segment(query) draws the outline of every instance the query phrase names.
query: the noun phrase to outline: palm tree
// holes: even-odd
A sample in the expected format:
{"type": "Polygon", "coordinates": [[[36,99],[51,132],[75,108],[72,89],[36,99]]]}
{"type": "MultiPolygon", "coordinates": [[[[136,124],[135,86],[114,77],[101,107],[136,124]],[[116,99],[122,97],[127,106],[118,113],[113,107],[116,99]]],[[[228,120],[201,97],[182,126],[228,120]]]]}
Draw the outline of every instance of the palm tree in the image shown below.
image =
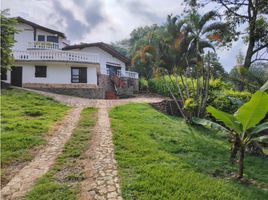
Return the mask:
{"type": "Polygon", "coordinates": [[[210,73],[210,64],[206,68],[203,61],[204,53],[204,49],[209,48],[215,51],[214,46],[219,44],[224,41],[224,35],[226,32],[228,24],[216,20],[221,17],[214,11],[210,11],[202,16],[196,12],[191,12],[186,18],[186,25],[184,28],[185,35],[189,35],[188,40],[188,46],[186,54],[190,63],[192,64],[191,68],[192,68],[193,75],[197,80],[197,84],[196,93],[194,98],[197,103],[197,109],[195,115],[199,117],[204,114],[207,102],[209,85],[210,73]]]}
{"type": "MultiPolygon", "coordinates": [[[[192,116],[202,116],[204,113],[208,96],[209,72],[209,63],[206,69],[203,62],[204,51],[205,47],[214,50],[214,45],[219,44],[225,40],[223,35],[226,30],[227,24],[215,20],[220,16],[215,12],[211,11],[202,16],[193,12],[181,20],[179,16],[168,16],[166,27],[166,30],[159,41],[158,50],[158,66],[164,69],[164,71],[170,75],[171,73],[175,74],[176,79],[179,75],[181,84],[181,86],[178,81],[172,83],[177,86],[178,90],[179,99],[182,103],[178,106],[180,111],[183,110],[184,104],[190,100],[188,99],[194,99],[196,107],[184,118],[190,123],[192,116]],[[194,97],[189,91],[189,87],[194,91],[194,97]]],[[[175,94],[171,94],[175,101],[175,94]]]]}

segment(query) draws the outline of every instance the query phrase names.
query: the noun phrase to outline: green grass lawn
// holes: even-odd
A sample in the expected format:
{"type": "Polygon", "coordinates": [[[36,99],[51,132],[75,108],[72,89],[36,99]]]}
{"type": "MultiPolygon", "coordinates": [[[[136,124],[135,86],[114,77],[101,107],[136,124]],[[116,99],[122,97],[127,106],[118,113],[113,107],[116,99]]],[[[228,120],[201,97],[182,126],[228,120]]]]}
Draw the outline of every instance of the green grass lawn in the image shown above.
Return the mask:
{"type": "MultiPolygon", "coordinates": [[[[261,200],[268,199],[268,192],[253,185],[243,185],[230,178],[236,171],[236,167],[232,166],[228,163],[229,155],[229,145],[226,139],[222,135],[211,132],[201,127],[196,128],[186,125],[181,118],[170,117],[158,112],[148,105],[142,104],[130,104],[114,108],[110,113],[113,132],[113,140],[115,147],[115,154],[119,167],[119,174],[121,182],[121,186],[124,199],[155,200],[173,200],[184,199],[195,200],[222,199],[261,200]]],[[[249,179],[253,179],[263,188],[268,188],[268,160],[246,155],[245,166],[245,177],[249,179]]]]}
{"type": "Polygon", "coordinates": [[[71,137],[65,145],[64,149],[62,153],[57,159],[55,164],[51,170],[45,175],[41,178],[38,181],[31,191],[26,195],[26,200],[66,200],[73,200],[77,199],[77,195],[79,191],[79,183],[84,179],[83,168],[80,161],[83,157],[83,153],[88,149],[90,144],[89,141],[91,137],[91,128],[95,125],[96,121],[96,108],[87,108],[82,111],[78,125],[75,129],[71,137]]]}
{"type": "Polygon", "coordinates": [[[17,166],[24,162],[32,159],[34,150],[40,145],[45,143],[45,137],[47,134],[50,127],[58,120],[62,118],[69,109],[68,107],[51,99],[51,98],[28,92],[22,90],[12,89],[7,90],[3,89],[1,96],[1,167],[1,179],[5,184],[8,180],[7,173],[12,173],[11,171],[7,172],[8,168],[13,168],[10,166],[17,166]]]}

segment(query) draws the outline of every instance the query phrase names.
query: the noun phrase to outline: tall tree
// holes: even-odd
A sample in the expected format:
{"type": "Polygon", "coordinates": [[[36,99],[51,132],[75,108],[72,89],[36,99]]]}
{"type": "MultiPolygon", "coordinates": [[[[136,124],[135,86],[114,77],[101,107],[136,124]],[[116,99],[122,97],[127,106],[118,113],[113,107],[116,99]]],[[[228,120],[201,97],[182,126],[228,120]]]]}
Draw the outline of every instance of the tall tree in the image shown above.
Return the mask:
{"type": "MultiPolygon", "coordinates": [[[[159,66],[165,69],[168,74],[175,73],[175,77],[179,76],[182,87],[177,80],[174,84],[178,89],[179,100],[182,104],[177,104],[179,110],[186,121],[190,122],[193,115],[194,116],[202,116],[204,113],[208,97],[208,92],[210,73],[210,63],[206,66],[204,63],[203,56],[205,52],[204,49],[209,48],[214,50],[214,46],[223,42],[225,42],[224,35],[227,30],[228,32],[228,25],[217,20],[220,16],[215,12],[211,11],[203,15],[198,14],[195,9],[185,17],[181,19],[177,17],[168,16],[167,25],[167,36],[160,40],[158,52],[159,52],[159,66]],[[195,107],[191,109],[190,113],[188,115],[184,115],[182,111],[189,102],[195,102],[195,107]],[[192,90],[190,93],[190,86],[192,90]]],[[[175,94],[171,94],[171,95],[176,102],[175,94]]],[[[210,59],[208,58],[208,63],[210,59]]]]}
{"type": "MultiPolygon", "coordinates": [[[[210,2],[216,2],[224,9],[224,13],[227,21],[231,22],[234,28],[238,28],[238,26],[244,25],[246,26],[245,30],[241,32],[237,30],[237,34],[244,39],[244,41],[247,45],[247,50],[243,64],[245,68],[249,68],[252,63],[260,61],[268,61],[267,55],[268,53],[268,11],[267,0],[213,0],[210,2]]],[[[207,0],[186,0],[190,6],[195,6],[199,3],[201,5],[207,4],[207,0]]]]}
{"type": "Polygon", "coordinates": [[[15,19],[13,18],[9,18],[9,10],[3,10],[0,15],[1,25],[1,37],[0,35],[1,41],[1,72],[8,70],[9,70],[12,65],[13,61],[12,54],[11,56],[12,50],[11,48],[14,46],[15,42],[14,35],[17,31],[14,25],[17,23],[15,19]]]}
{"type": "Polygon", "coordinates": [[[160,35],[163,29],[163,26],[153,25],[151,26],[140,27],[138,28],[133,30],[130,35],[131,36],[129,40],[129,54],[132,59],[132,68],[139,73],[141,77],[145,77],[147,79],[152,78],[153,74],[154,64],[155,66],[156,52],[156,42],[158,39],[158,37],[155,37],[160,35]]]}
{"type": "Polygon", "coordinates": [[[205,67],[209,67],[207,66],[210,65],[210,73],[211,77],[215,78],[216,79],[225,79],[228,75],[226,71],[224,69],[222,65],[219,61],[219,59],[216,53],[212,52],[208,54],[205,54],[204,59],[204,63],[205,67]]]}
{"type": "Polygon", "coordinates": [[[117,51],[121,53],[123,55],[129,58],[130,58],[129,52],[130,44],[129,39],[125,39],[115,42],[113,42],[110,44],[112,48],[113,48],[117,51]]]}

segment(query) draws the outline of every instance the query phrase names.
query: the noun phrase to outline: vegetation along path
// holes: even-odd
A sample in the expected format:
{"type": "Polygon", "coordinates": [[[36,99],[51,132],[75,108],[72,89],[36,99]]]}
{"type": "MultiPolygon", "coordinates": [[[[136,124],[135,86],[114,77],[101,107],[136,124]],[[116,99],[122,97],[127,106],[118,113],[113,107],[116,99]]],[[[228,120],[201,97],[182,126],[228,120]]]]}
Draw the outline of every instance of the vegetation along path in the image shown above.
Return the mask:
{"type": "Polygon", "coordinates": [[[86,179],[81,183],[81,193],[80,197],[82,200],[91,199],[121,199],[121,195],[118,181],[116,162],[114,158],[114,151],[112,141],[112,134],[110,126],[110,122],[108,113],[109,109],[115,106],[133,102],[140,103],[144,103],[157,102],[163,100],[160,98],[153,98],[141,97],[118,100],[93,100],[67,96],[37,91],[33,91],[51,97],[59,101],[75,107],[68,115],[56,134],[50,141],[46,148],[42,150],[30,164],[25,167],[3,188],[2,193],[4,199],[19,199],[25,195],[31,188],[36,180],[46,173],[53,164],[57,156],[61,151],[65,143],[70,136],[78,121],[81,110],[85,107],[94,107],[99,108],[98,113],[98,119],[93,136],[90,149],[86,153],[86,157],[84,161],[86,179]]]}

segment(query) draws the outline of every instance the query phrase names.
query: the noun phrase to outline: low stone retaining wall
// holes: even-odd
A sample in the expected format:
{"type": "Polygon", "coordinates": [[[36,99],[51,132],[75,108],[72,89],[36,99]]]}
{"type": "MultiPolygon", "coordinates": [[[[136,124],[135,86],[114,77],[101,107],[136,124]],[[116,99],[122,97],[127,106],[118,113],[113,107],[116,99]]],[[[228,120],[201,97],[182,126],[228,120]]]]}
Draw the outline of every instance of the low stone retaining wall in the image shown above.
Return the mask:
{"type": "Polygon", "coordinates": [[[104,99],[105,97],[105,91],[103,88],[99,88],[95,86],[93,88],[92,85],[86,84],[31,84],[27,83],[29,84],[23,84],[23,87],[31,89],[41,90],[42,91],[49,92],[66,95],[75,96],[84,98],[95,99],[104,99]]]}
{"type": "Polygon", "coordinates": [[[24,83],[23,82],[22,87],[31,88],[97,88],[97,86],[93,84],[81,83],[64,84],[55,84],[39,83],[24,83]]]}
{"type": "MultiPolygon", "coordinates": [[[[104,90],[107,91],[114,91],[113,85],[110,79],[109,75],[106,75],[100,74],[98,78],[98,83],[99,87],[106,89],[104,90]]],[[[126,80],[128,84],[128,88],[129,87],[133,86],[133,92],[139,92],[139,79],[130,78],[124,77],[123,77],[120,79],[126,80]]]]}
{"type": "MultiPolygon", "coordinates": [[[[181,118],[181,114],[179,110],[175,101],[173,100],[163,100],[163,101],[156,103],[151,103],[151,104],[156,110],[160,110],[159,111],[164,113],[165,114],[173,116],[180,116],[181,118]]],[[[189,115],[188,114],[185,110],[184,113],[185,115],[189,115]]],[[[179,101],[178,103],[180,103],[179,101]]]]}

